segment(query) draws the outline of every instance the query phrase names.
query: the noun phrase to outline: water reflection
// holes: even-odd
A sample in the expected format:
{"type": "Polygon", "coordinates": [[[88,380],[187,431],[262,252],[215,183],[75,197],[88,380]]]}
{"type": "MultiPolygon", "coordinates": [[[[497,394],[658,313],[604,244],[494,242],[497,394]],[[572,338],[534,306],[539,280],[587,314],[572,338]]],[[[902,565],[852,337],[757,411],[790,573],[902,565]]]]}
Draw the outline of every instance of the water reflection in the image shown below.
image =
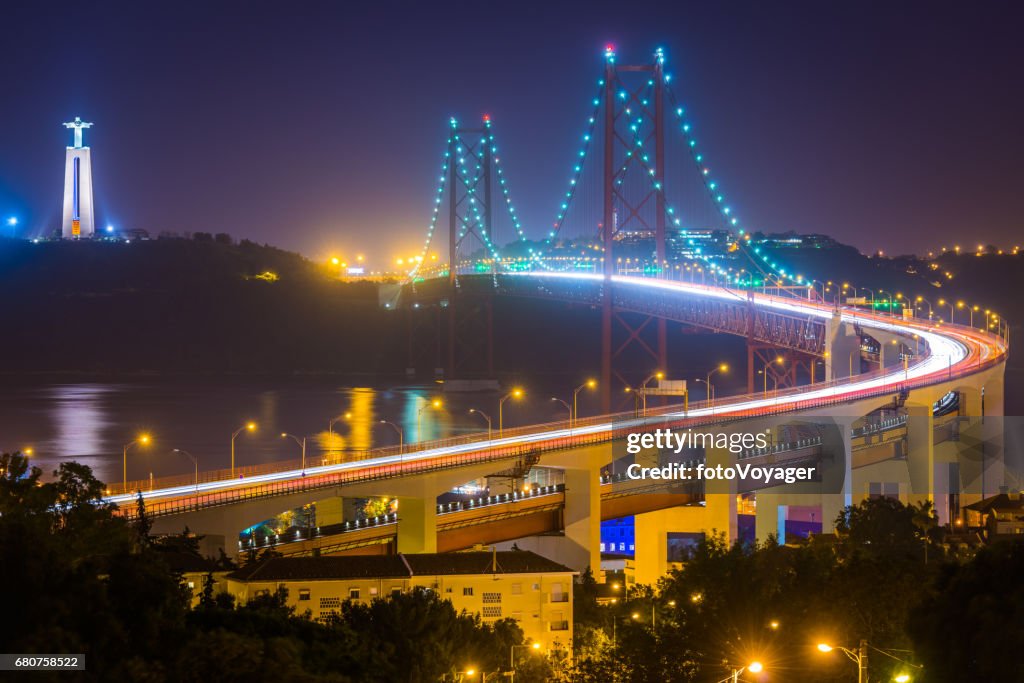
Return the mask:
{"type": "MultiPolygon", "coordinates": [[[[128,453],[128,479],[192,473],[192,462],[179,451],[198,457],[201,470],[229,468],[232,431],[252,420],[259,429],[239,435],[235,442],[237,467],[298,458],[297,445],[279,435],[284,432],[307,438],[307,459],[398,444],[397,432],[379,420],[388,420],[402,430],[405,444],[486,430],[486,422],[468,410],[473,407],[492,416],[496,433],[500,393],[442,394],[437,384],[370,387],[339,386],[336,379],[240,379],[213,381],[163,380],[159,382],[8,384],[0,394],[0,451],[34,447],[34,462],[48,474],[63,461],[74,460],[90,465],[100,479],[110,482],[121,481],[122,447],[143,433],[151,435],[152,443],[128,453]]],[[[535,385],[521,400],[505,402],[505,427],[565,418],[547,398],[550,394],[535,385]]],[[[592,405],[581,402],[581,415],[596,410],[596,398],[592,405]]]]}

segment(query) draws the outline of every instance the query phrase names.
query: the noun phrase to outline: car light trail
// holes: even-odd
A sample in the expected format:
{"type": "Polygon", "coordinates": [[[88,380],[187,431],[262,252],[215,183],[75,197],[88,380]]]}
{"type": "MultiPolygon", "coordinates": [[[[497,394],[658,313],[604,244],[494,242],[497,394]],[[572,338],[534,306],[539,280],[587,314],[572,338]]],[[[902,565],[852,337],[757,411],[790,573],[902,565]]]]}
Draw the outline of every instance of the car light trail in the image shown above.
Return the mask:
{"type": "MultiPolygon", "coordinates": [[[[690,410],[661,413],[654,417],[623,419],[568,428],[542,429],[535,433],[497,438],[348,462],[250,476],[243,479],[227,479],[158,489],[142,493],[148,501],[166,500],[247,488],[257,485],[300,479],[313,480],[317,477],[380,467],[397,467],[396,476],[401,476],[405,466],[441,458],[489,451],[580,436],[595,435],[660,423],[668,419],[731,418],[755,415],[760,411],[804,410],[815,401],[857,400],[888,389],[896,390],[908,383],[933,380],[937,383],[1004,355],[1008,348],[1000,338],[967,329],[878,316],[844,308],[839,314],[842,322],[859,324],[866,330],[879,330],[901,337],[909,347],[918,339],[927,345],[929,353],[907,366],[894,366],[880,374],[840,384],[808,385],[800,392],[761,398],[739,397],[732,401],[724,397],[715,405],[690,410]]],[[[709,298],[746,301],[748,293],[692,283],[613,275],[612,281],[621,286],[655,289],[709,298]]],[[[828,320],[835,318],[835,310],[830,306],[814,302],[755,293],[753,300],[757,306],[828,320]]],[[[526,277],[588,281],[603,281],[603,274],[542,272],[516,274],[526,277]]],[[[107,500],[122,505],[134,502],[134,494],[110,496],[107,500]]],[[[466,465],[481,465],[481,459],[467,458],[466,465]]]]}

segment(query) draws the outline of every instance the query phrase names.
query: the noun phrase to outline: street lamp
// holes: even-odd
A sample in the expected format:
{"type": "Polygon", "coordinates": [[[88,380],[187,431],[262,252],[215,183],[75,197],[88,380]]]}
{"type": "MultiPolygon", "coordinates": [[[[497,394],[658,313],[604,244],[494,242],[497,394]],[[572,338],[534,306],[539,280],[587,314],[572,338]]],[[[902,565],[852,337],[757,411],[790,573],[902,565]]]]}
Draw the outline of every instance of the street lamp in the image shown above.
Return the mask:
{"type": "Polygon", "coordinates": [[[878,293],[888,295],[889,298],[887,300],[890,317],[894,317],[893,309],[895,304],[895,298],[892,293],[885,291],[887,290],[880,289],[878,293]]]}
{"type": "Polygon", "coordinates": [[[572,418],[574,422],[578,419],[577,397],[579,392],[586,388],[593,390],[596,388],[597,384],[596,380],[592,379],[588,379],[587,381],[574,389],[573,394],[573,399],[572,418]]]}
{"type": "Polygon", "coordinates": [[[417,432],[416,436],[418,441],[423,441],[422,436],[422,414],[425,409],[430,408],[440,409],[443,405],[442,399],[436,398],[428,403],[424,403],[417,411],[417,432]]]}
{"type": "Polygon", "coordinates": [[[488,436],[489,442],[492,438],[492,421],[489,415],[475,408],[471,408],[468,412],[471,414],[477,414],[484,418],[487,424],[488,436]]]}
{"type": "Polygon", "coordinates": [[[928,310],[929,312],[928,319],[931,320],[933,316],[933,308],[931,304],[928,300],[921,296],[917,296],[914,301],[919,304],[924,303],[928,305],[928,310]]]}
{"type": "MultiPolygon", "coordinates": [[[[784,365],[784,359],[782,356],[778,356],[777,358],[771,361],[766,361],[764,368],[764,380],[763,395],[766,396],[767,392],[767,378],[768,374],[767,371],[770,366],[774,363],[780,365],[784,365]]],[[[776,384],[777,387],[777,381],[776,384]]]]}
{"type": "Polygon", "coordinates": [[[234,478],[235,474],[235,440],[238,435],[244,431],[252,432],[256,430],[257,426],[255,422],[250,421],[240,427],[232,433],[231,440],[231,477],[234,478]]]}
{"type": "Polygon", "coordinates": [[[499,402],[499,437],[503,436],[503,406],[505,402],[511,398],[519,399],[523,396],[523,392],[521,388],[513,388],[510,392],[502,397],[499,402]]]}
{"type": "Polygon", "coordinates": [[[758,661],[753,661],[745,666],[738,668],[733,668],[732,675],[732,679],[733,683],[738,683],[740,675],[746,671],[757,674],[764,670],[763,664],[758,661]]]}
{"type": "Polygon", "coordinates": [[[396,424],[387,420],[382,419],[378,421],[381,424],[387,425],[391,427],[395,430],[398,435],[399,439],[400,454],[404,453],[404,437],[402,429],[396,424]]]}
{"type": "MultiPolygon", "coordinates": [[[[729,365],[723,363],[718,366],[707,373],[706,382],[709,388],[711,387],[711,376],[717,372],[721,372],[726,373],[729,369],[729,365]]],[[[710,390],[711,396],[711,401],[714,402],[714,394],[713,389],[710,390]]]]}
{"type": "Polygon", "coordinates": [[[642,407],[643,415],[646,416],[646,388],[648,383],[657,378],[659,381],[664,378],[664,373],[660,371],[656,371],[647,377],[640,385],[640,392],[642,403],[642,407]]]}
{"type": "Polygon", "coordinates": [[[306,455],[306,445],[307,437],[304,436],[300,438],[292,434],[281,432],[281,438],[289,438],[296,442],[301,447],[301,468],[303,476],[305,475],[306,455]]]}
{"type": "Polygon", "coordinates": [[[539,652],[541,648],[540,642],[535,641],[529,645],[513,645],[510,649],[510,667],[514,676],[515,664],[515,653],[516,649],[532,650],[535,652],[539,652]]]}
{"type": "Polygon", "coordinates": [[[562,399],[555,397],[551,397],[550,401],[561,403],[566,409],[568,413],[569,417],[569,426],[571,430],[573,421],[573,411],[571,406],[567,402],[562,399]]]}
{"type": "Polygon", "coordinates": [[[704,383],[706,386],[706,392],[707,390],[706,399],[710,404],[712,397],[713,386],[704,379],[700,378],[697,378],[693,381],[696,383],[704,383]]]}
{"type": "Polygon", "coordinates": [[[342,420],[349,420],[353,417],[351,412],[347,412],[343,414],[338,415],[333,418],[329,419],[329,433],[333,441],[333,425],[338,422],[342,420]]]}
{"type": "Polygon", "coordinates": [[[127,493],[127,454],[130,448],[136,444],[147,445],[151,442],[151,437],[147,434],[141,434],[134,440],[124,445],[123,450],[123,488],[122,493],[127,493]]]}
{"type": "Polygon", "coordinates": [[[841,646],[833,646],[826,643],[819,643],[817,646],[818,652],[827,653],[837,649],[844,653],[849,659],[857,664],[858,668],[858,683],[866,683],[867,679],[867,668],[868,662],[867,641],[861,638],[857,651],[852,650],[841,646]]]}
{"type": "Polygon", "coordinates": [[[185,455],[193,462],[195,470],[195,488],[198,492],[198,459],[190,453],[182,449],[175,448],[171,451],[185,455]]]}

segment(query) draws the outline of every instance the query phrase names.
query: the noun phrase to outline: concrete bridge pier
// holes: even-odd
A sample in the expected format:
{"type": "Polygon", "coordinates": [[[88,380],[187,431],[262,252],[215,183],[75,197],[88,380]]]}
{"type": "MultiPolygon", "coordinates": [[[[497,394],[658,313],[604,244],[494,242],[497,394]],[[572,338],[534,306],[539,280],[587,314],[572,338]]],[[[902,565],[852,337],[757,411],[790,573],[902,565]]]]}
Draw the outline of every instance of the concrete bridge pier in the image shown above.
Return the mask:
{"type": "Polygon", "coordinates": [[[557,452],[543,457],[543,466],[558,468],[564,470],[565,498],[563,513],[563,533],[559,535],[534,536],[516,540],[516,546],[525,550],[530,550],[580,571],[590,568],[597,579],[601,581],[600,560],[601,498],[600,481],[601,469],[613,460],[612,444],[599,444],[570,450],[557,452]]]}
{"type": "Polygon", "coordinates": [[[855,330],[853,325],[841,321],[837,313],[828,322],[826,329],[826,342],[827,354],[825,358],[826,372],[825,380],[838,379],[860,374],[860,355],[861,341],[855,330]]]}
{"type": "Polygon", "coordinates": [[[397,550],[401,553],[437,553],[437,511],[436,498],[422,498],[398,497],[398,506],[397,550]]]}

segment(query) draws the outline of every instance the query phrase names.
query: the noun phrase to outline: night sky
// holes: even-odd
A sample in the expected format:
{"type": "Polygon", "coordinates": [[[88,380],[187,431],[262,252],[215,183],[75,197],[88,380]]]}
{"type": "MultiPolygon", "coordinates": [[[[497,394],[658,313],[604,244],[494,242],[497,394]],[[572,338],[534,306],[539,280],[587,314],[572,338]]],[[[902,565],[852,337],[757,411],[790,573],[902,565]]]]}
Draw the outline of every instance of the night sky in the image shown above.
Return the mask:
{"type": "Polygon", "coordinates": [[[18,215],[28,237],[59,226],[64,150],[71,136],[60,124],[78,115],[96,124],[85,136],[93,151],[98,225],[177,231],[222,231],[320,257],[362,251],[376,264],[416,249],[425,233],[450,114],[468,120],[486,112],[494,116],[506,173],[528,233],[539,236],[553,219],[601,70],[603,45],[614,42],[622,63],[648,61],[655,46],[664,46],[674,88],[691,114],[701,145],[750,230],[823,232],[869,251],[921,252],[954,242],[1008,245],[1024,238],[1024,41],[1020,40],[1021,12],[1010,2],[674,2],[567,3],[481,2],[470,4],[354,2],[200,3],[23,2],[6,4],[0,34],[0,216],[18,215]]]}

